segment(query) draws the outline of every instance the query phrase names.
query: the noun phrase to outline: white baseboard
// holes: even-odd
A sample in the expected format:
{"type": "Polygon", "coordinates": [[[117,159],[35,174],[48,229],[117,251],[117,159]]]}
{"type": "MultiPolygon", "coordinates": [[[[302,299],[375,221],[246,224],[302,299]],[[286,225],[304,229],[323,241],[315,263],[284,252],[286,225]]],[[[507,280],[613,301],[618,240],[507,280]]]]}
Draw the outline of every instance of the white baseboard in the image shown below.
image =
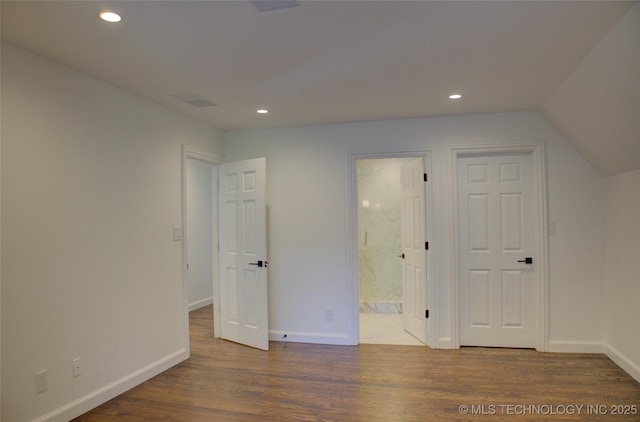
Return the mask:
{"type": "Polygon", "coordinates": [[[601,342],[579,341],[571,341],[551,340],[548,344],[547,352],[564,353],[604,353],[604,346],[601,342]]]}
{"type": "Polygon", "coordinates": [[[604,353],[616,364],[620,367],[637,381],[640,383],[640,363],[632,361],[630,358],[622,353],[617,349],[609,344],[605,344],[604,347],[605,348],[604,353]]]}
{"type": "Polygon", "coordinates": [[[453,343],[451,338],[449,337],[441,337],[437,339],[437,346],[432,348],[445,349],[454,349],[453,343]]]}
{"type": "Polygon", "coordinates": [[[308,333],[302,332],[280,331],[269,331],[269,341],[276,341],[302,343],[324,344],[333,345],[355,345],[359,342],[354,342],[352,338],[345,334],[308,333]]]}
{"type": "Polygon", "coordinates": [[[198,309],[209,305],[213,303],[213,297],[209,297],[209,298],[202,299],[195,302],[189,304],[188,307],[188,311],[191,312],[198,309]]]}
{"type": "Polygon", "coordinates": [[[77,399],[33,420],[32,422],[65,422],[73,419],[102,404],[170,368],[185,360],[189,357],[186,349],[181,349],[153,363],[100,388],[84,396],[77,399]]]}

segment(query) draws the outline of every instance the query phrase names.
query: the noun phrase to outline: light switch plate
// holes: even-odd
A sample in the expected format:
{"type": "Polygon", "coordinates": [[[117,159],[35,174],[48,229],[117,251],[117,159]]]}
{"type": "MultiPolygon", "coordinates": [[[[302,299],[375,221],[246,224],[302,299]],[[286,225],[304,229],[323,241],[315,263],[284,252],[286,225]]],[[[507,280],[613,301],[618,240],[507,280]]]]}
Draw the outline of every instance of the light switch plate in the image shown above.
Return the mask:
{"type": "Polygon", "coordinates": [[[39,394],[44,392],[48,390],[47,381],[47,370],[43,370],[37,373],[36,374],[36,392],[39,394]]]}
{"type": "Polygon", "coordinates": [[[73,373],[73,377],[77,377],[81,375],[82,373],[82,359],[83,358],[80,357],[73,359],[72,363],[73,373]]]}

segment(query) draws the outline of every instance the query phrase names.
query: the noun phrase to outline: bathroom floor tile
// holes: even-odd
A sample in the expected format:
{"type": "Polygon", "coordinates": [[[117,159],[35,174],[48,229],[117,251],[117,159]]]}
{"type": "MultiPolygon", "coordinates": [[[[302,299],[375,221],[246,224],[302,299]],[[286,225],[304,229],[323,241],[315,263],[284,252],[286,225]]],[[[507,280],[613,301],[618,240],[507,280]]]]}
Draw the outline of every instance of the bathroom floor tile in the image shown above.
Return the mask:
{"type": "Polygon", "coordinates": [[[402,322],[402,314],[397,314],[359,313],[360,327],[360,343],[377,344],[412,345],[425,345],[403,329],[402,322]]]}

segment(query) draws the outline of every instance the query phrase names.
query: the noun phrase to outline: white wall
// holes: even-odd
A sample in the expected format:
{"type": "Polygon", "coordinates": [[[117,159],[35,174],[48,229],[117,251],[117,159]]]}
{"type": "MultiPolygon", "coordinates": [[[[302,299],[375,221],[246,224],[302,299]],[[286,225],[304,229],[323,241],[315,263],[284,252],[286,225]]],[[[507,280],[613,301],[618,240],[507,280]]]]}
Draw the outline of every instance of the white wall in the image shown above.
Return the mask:
{"type": "Polygon", "coordinates": [[[181,243],[172,241],[172,229],[181,225],[181,144],[186,144],[221,153],[220,133],[205,125],[9,45],[2,44],[2,332],[2,418],[8,421],[24,421],[42,417],[65,420],[186,357],[188,333],[185,323],[181,265],[181,243]],[[48,370],[48,391],[36,395],[34,375],[41,370],[48,370]],[[71,360],[82,356],[84,374],[73,378],[71,360]]]}
{"type": "Polygon", "coordinates": [[[605,257],[606,267],[606,354],[640,382],[640,334],[638,325],[640,321],[640,246],[640,169],[607,178],[605,191],[606,229],[606,252],[605,257]]]}
{"type": "Polygon", "coordinates": [[[433,212],[432,240],[441,238],[441,243],[430,243],[431,262],[439,264],[434,280],[438,293],[438,345],[445,348],[451,333],[450,319],[452,276],[447,268],[453,259],[453,244],[446,236],[451,220],[449,205],[447,147],[453,145],[496,144],[523,141],[545,141],[547,155],[549,220],[556,223],[557,234],[550,237],[549,350],[602,351],[604,308],[603,304],[604,232],[603,179],[539,113],[525,112],[314,126],[224,133],[225,155],[230,161],[262,156],[267,157],[268,221],[270,276],[270,331],[286,332],[291,340],[343,343],[355,343],[349,323],[353,304],[349,257],[348,184],[348,154],[398,150],[430,149],[432,154],[433,212]],[[335,317],[333,322],[324,321],[324,308],[333,308],[335,317]]]}
{"type": "Polygon", "coordinates": [[[212,207],[213,203],[212,193],[214,172],[218,170],[210,163],[194,159],[187,159],[187,257],[188,269],[186,273],[188,286],[188,301],[190,310],[194,310],[212,303],[213,293],[213,211],[212,207]]]}

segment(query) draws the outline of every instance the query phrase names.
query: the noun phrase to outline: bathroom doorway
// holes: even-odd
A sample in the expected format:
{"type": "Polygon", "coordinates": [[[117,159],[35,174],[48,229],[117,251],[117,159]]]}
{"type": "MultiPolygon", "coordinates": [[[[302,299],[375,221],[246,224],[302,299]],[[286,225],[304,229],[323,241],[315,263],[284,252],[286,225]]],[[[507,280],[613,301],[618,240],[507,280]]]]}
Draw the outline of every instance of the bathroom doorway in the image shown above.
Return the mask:
{"type": "MultiPolygon", "coordinates": [[[[403,225],[403,219],[407,218],[407,206],[403,207],[402,171],[412,163],[419,162],[421,180],[424,169],[423,157],[404,157],[400,158],[377,158],[357,160],[356,167],[358,210],[358,279],[359,301],[359,343],[415,345],[425,344],[407,331],[407,321],[411,322],[407,312],[417,302],[422,303],[422,298],[414,299],[426,292],[426,283],[422,281],[407,279],[406,245],[403,244],[403,226],[405,242],[408,234],[416,230],[424,230],[424,210],[419,229],[414,229],[412,224],[419,219],[410,216],[411,222],[403,225]],[[407,227],[412,227],[407,234],[407,227]]],[[[426,251],[423,263],[426,265],[426,251]]],[[[422,269],[426,275],[426,266],[422,269]]],[[[425,312],[420,308],[420,315],[425,312]]]]}

